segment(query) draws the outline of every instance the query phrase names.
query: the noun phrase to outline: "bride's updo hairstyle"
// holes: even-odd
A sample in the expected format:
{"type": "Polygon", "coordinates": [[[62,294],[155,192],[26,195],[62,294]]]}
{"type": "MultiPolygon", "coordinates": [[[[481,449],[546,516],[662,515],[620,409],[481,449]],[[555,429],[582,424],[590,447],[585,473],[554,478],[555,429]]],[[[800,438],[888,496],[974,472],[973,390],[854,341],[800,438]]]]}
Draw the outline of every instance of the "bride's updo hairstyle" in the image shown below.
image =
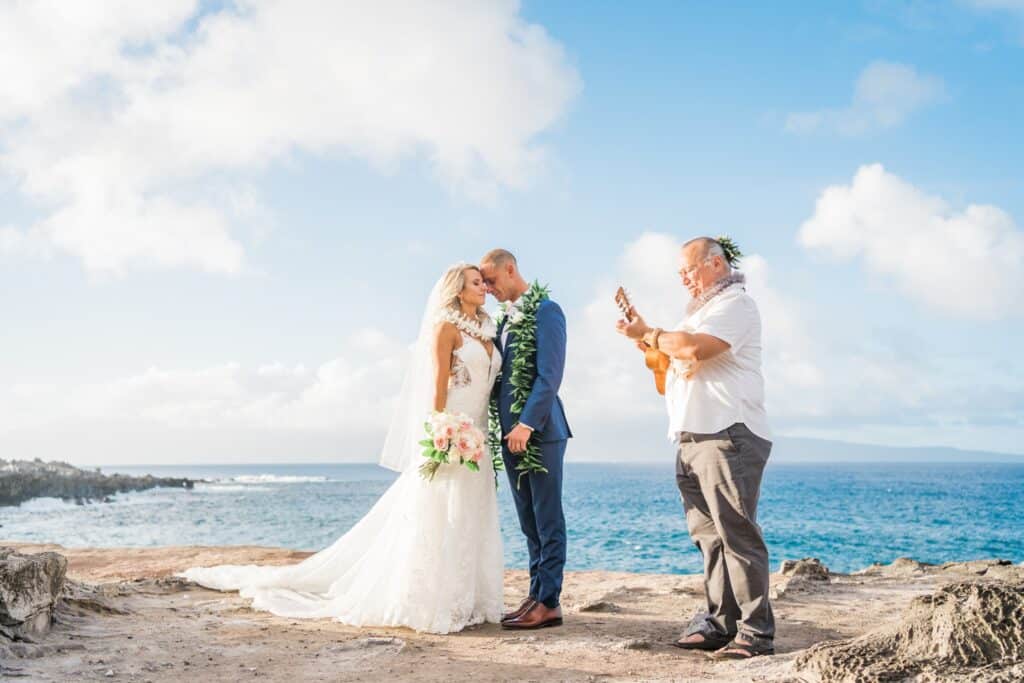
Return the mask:
{"type": "MultiPolygon", "coordinates": [[[[465,271],[473,270],[480,274],[479,267],[466,263],[458,263],[448,268],[442,279],[440,297],[442,313],[450,310],[461,315],[461,294],[466,285],[465,271]]],[[[490,318],[484,307],[479,306],[476,313],[476,319],[482,323],[490,318]]]]}

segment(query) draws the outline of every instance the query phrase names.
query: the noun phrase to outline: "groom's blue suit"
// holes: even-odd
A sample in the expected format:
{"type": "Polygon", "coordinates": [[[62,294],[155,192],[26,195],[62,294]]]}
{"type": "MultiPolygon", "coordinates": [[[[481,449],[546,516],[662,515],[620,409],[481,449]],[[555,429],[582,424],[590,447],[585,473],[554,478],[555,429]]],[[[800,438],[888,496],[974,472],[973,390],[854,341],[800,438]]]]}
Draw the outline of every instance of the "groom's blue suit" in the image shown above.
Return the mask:
{"type": "Polygon", "coordinates": [[[502,376],[497,388],[499,418],[502,435],[507,435],[518,421],[534,430],[533,439],[538,443],[547,473],[528,473],[519,480],[519,473],[515,468],[520,455],[509,452],[506,441],[502,441],[503,457],[522,531],[527,539],[530,562],[530,596],[552,608],[559,606],[566,552],[566,532],[561,500],[564,455],[568,438],[572,437],[561,401],[557,394],[563,375],[566,352],[566,327],[564,314],[556,303],[547,299],[539,305],[536,316],[536,377],[529,397],[520,415],[512,413],[512,388],[509,381],[516,344],[515,334],[510,331],[505,344],[500,344],[503,327],[499,328],[497,342],[502,354],[502,376]]]}

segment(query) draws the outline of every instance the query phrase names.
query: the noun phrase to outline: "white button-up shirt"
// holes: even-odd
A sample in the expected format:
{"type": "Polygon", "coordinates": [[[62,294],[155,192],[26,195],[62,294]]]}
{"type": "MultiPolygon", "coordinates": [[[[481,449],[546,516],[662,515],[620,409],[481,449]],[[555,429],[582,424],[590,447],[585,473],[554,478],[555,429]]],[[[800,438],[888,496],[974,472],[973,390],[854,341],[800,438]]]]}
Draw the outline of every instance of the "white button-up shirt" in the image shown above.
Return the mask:
{"type": "Polygon", "coordinates": [[[522,298],[520,297],[513,302],[509,302],[506,307],[505,314],[505,322],[502,329],[501,340],[502,350],[506,347],[509,334],[509,328],[511,320],[515,311],[518,311],[522,298]]]}
{"type": "MultiPolygon", "coordinates": [[[[509,334],[509,329],[512,317],[519,309],[519,305],[522,299],[522,296],[513,302],[509,302],[505,310],[505,322],[502,328],[501,337],[502,350],[506,348],[509,334]]],[[[532,431],[534,431],[533,427],[521,422],[516,423],[528,428],[532,431]]]]}
{"type": "Polygon", "coordinates": [[[667,375],[665,396],[669,420],[669,438],[674,440],[680,431],[701,434],[717,433],[736,423],[743,423],[755,434],[765,439],[772,439],[764,403],[764,385],[762,371],[761,318],[756,304],[738,283],[723,291],[677,326],[674,330],[717,337],[730,345],[728,350],[711,359],[700,363],[692,379],[684,379],[687,363],[673,359],[667,375]]]}

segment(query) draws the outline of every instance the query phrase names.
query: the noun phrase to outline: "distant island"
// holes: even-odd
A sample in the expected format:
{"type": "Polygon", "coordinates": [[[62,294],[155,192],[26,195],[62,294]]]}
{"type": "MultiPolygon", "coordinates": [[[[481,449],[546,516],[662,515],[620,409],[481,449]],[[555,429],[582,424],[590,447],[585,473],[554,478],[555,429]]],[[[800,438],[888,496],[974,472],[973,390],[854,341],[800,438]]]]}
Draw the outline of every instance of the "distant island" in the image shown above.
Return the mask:
{"type": "Polygon", "coordinates": [[[106,475],[97,470],[89,471],[58,461],[45,462],[39,459],[29,461],[0,459],[0,506],[13,506],[37,497],[52,497],[79,504],[84,504],[95,501],[109,501],[112,495],[124,492],[145,490],[157,487],[193,488],[194,481],[187,478],[155,477],[151,475],[133,476],[118,474],[106,475]]]}
{"type": "MultiPolygon", "coordinates": [[[[942,445],[913,446],[858,443],[854,441],[785,434],[783,428],[772,426],[777,430],[772,439],[773,445],[770,458],[772,464],[887,463],[991,463],[1024,464],[1024,452],[1004,452],[959,448],[942,445]]],[[[666,437],[664,419],[659,416],[646,418],[636,429],[622,430],[613,424],[599,425],[593,429],[575,435],[567,453],[568,461],[601,463],[624,462],[634,463],[671,461],[673,453],[672,445],[666,437]]],[[[1008,448],[1024,450],[1019,444],[1007,443],[1008,448]]]]}
{"type": "Polygon", "coordinates": [[[863,462],[888,462],[892,463],[909,462],[951,463],[958,462],[1015,463],[1024,464],[1024,455],[986,451],[967,450],[950,447],[902,447],[855,443],[811,438],[779,436],[773,442],[772,461],[784,463],[863,462]]]}

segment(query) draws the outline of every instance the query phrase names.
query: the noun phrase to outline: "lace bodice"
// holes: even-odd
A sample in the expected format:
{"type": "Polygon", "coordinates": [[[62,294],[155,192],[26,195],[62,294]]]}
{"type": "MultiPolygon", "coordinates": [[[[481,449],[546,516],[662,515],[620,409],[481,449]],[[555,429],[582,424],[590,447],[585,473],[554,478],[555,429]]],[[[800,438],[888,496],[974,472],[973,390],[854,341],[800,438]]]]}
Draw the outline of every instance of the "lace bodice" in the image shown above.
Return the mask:
{"type": "Polygon", "coordinates": [[[487,428],[488,406],[489,396],[501,366],[501,357],[496,348],[492,346],[490,357],[483,345],[479,340],[462,332],[462,346],[454,350],[446,409],[450,412],[462,412],[471,417],[478,428],[486,432],[487,428]]]}

